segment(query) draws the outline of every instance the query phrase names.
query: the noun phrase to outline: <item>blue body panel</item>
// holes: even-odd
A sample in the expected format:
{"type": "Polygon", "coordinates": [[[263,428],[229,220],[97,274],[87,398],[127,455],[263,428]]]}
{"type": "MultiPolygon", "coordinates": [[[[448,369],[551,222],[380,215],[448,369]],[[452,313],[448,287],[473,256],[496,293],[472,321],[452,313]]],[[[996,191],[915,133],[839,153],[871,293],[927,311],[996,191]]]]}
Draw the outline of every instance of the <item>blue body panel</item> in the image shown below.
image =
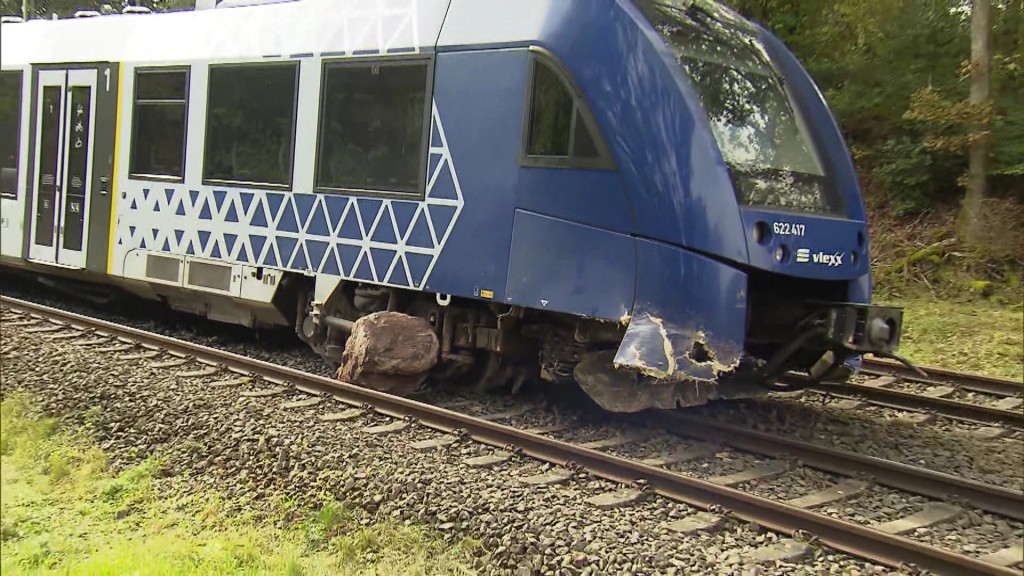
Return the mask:
{"type": "Polygon", "coordinates": [[[633,317],[615,358],[616,365],[633,367],[670,378],[683,376],[711,381],[721,372],[735,367],[741,359],[746,334],[747,278],[744,273],[728,265],[680,248],[648,240],[637,240],[638,283],[633,317]],[[699,362],[691,358],[695,342],[700,342],[711,357],[709,361],[699,362]]]}
{"type": "Polygon", "coordinates": [[[757,224],[762,224],[769,233],[759,244],[753,233],[747,234],[751,266],[776,271],[792,276],[830,280],[852,280],[867,273],[869,266],[867,254],[867,228],[864,222],[801,213],[751,208],[742,208],[741,212],[746,230],[753,230],[757,224]],[[787,256],[780,263],[774,254],[779,247],[783,247],[787,256]],[[780,233],[773,231],[778,226],[780,233]]]}
{"type": "Polygon", "coordinates": [[[621,233],[630,234],[635,230],[630,206],[622,186],[620,177],[616,172],[604,170],[578,170],[574,169],[523,167],[520,172],[517,207],[529,211],[561,218],[621,233]]]}
{"type": "MultiPolygon", "coordinates": [[[[599,229],[663,246],[675,246],[727,262],[809,279],[856,280],[869,270],[863,208],[849,155],[826,105],[803,68],[772,36],[758,27],[795,101],[810,126],[811,136],[845,205],[845,214],[819,215],[740,206],[727,168],[695,90],[670,49],[630,0],[529,0],[517,8],[494,0],[454,0],[437,44],[436,100],[442,112],[456,106],[458,114],[447,114],[452,153],[466,194],[465,214],[434,270],[428,289],[462,295],[492,288],[495,299],[531,307],[547,299],[549,309],[610,319],[621,317],[621,275],[631,273],[628,261],[616,257],[611,291],[563,302],[561,297],[588,292],[589,270],[565,265],[565,246],[588,246],[599,229]],[[518,175],[510,173],[521,137],[528,64],[525,46],[543,47],[559,60],[581,91],[610,150],[616,171],[518,168],[518,175]],[[773,236],[767,244],[759,244],[752,233],[758,221],[803,224],[804,237],[773,236]],[[501,237],[509,230],[509,203],[526,212],[517,216],[513,242],[504,253],[501,237]],[[506,288],[497,287],[505,254],[510,253],[506,288]],[[777,262],[775,248],[785,242],[789,258],[777,262]],[[479,50],[489,45],[506,47],[503,51],[479,50]],[[831,265],[814,263],[828,253],[831,265]],[[569,238],[574,230],[589,241],[569,238]]],[[[686,303],[687,318],[711,334],[723,334],[731,344],[740,343],[745,324],[721,312],[721,302],[686,303]]],[[[636,317],[650,310],[673,310],[683,284],[672,290],[647,290],[644,264],[654,257],[637,256],[637,300],[626,309],[636,317]]],[[[699,270],[675,279],[692,287],[699,270]]],[[[727,265],[715,261],[710,269],[728,269],[727,265]]]]}
{"type": "Polygon", "coordinates": [[[634,6],[628,2],[572,0],[571,17],[538,41],[562,61],[581,88],[608,143],[635,212],[636,235],[710,253],[741,263],[747,262],[746,244],[729,175],[707,123],[701,105],[678,64],[634,6]]]}
{"type": "Polygon", "coordinates": [[[434,100],[444,120],[449,149],[458,167],[458,175],[465,201],[462,213],[424,288],[429,291],[467,297],[479,296],[481,291],[491,290],[496,301],[504,301],[514,214],[519,180],[518,151],[521,134],[528,54],[525,50],[496,50],[440,54],[436,56],[434,100]]]}
{"type": "Polygon", "coordinates": [[[632,307],[636,274],[636,254],[633,237],[564,220],[516,210],[506,301],[512,304],[561,312],[568,312],[601,318],[622,319],[632,307]]]}
{"type": "MultiPolygon", "coordinates": [[[[729,175],[709,129],[702,108],[680,67],[632,3],[618,0],[583,0],[531,1],[515,9],[496,1],[454,0],[439,40],[438,52],[463,49],[466,44],[488,40],[509,45],[535,45],[549,50],[566,68],[584,96],[609,147],[623,184],[634,219],[634,234],[719,255],[742,264],[747,262],[746,244],[729,175]],[[526,22],[506,23],[503,11],[514,19],[526,22]]],[[[617,205],[592,207],[606,213],[590,221],[614,220],[617,205]]]]}

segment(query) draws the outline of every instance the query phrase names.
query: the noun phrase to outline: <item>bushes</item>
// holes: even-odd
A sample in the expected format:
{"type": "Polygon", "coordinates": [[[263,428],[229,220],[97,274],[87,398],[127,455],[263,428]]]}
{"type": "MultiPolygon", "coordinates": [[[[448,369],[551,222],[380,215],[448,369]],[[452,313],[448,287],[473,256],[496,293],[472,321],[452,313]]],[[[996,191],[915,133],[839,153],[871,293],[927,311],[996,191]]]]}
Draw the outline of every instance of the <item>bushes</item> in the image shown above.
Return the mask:
{"type": "MultiPolygon", "coordinates": [[[[882,194],[897,216],[905,216],[923,213],[943,199],[947,200],[957,192],[948,186],[948,175],[944,175],[939,168],[948,160],[944,154],[938,153],[925,147],[920,139],[904,135],[887,140],[879,148],[873,160],[877,167],[873,171],[879,185],[872,191],[877,195],[882,194]]],[[[961,161],[958,165],[965,167],[965,163],[961,161]]]]}

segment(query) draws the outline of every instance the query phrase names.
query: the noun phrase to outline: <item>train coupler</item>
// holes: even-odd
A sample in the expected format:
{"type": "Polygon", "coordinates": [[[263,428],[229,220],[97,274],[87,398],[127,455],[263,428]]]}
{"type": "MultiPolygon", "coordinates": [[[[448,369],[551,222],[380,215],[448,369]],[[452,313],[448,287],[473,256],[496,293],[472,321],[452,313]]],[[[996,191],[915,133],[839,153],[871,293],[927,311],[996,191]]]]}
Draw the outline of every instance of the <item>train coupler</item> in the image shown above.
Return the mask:
{"type": "Polygon", "coordinates": [[[825,330],[825,338],[830,342],[856,353],[892,354],[899,344],[902,325],[902,309],[896,307],[843,303],[829,305],[826,309],[826,316],[823,323],[825,330]]]}
{"type": "Polygon", "coordinates": [[[845,304],[829,309],[829,325],[831,329],[828,334],[829,339],[856,353],[864,354],[869,353],[879,357],[895,360],[905,365],[923,377],[927,377],[926,373],[908,359],[896,353],[900,338],[902,327],[902,308],[854,304],[845,304]]]}
{"type": "Polygon", "coordinates": [[[771,381],[784,373],[792,357],[808,349],[822,349],[822,356],[807,370],[813,381],[843,381],[853,374],[856,367],[849,360],[868,353],[883,357],[896,359],[919,371],[909,362],[896,354],[902,327],[902,308],[861,304],[819,302],[817,311],[802,323],[797,334],[788,342],[779,347],[759,372],[766,381],[771,381]]]}

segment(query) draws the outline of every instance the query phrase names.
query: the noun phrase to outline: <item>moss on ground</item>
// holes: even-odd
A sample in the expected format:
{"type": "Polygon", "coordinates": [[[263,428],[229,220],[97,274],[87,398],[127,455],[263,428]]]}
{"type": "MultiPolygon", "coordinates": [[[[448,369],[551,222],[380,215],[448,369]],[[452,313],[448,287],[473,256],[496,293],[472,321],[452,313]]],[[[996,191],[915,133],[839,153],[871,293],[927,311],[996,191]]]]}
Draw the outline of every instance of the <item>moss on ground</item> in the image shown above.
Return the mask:
{"type": "Polygon", "coordinates": [[[913,298],[893,303],[904,307],[904,329],[899,352],[917,364],[1020,380],[1024,377],[1024,309],[1020,306],[1003,306],[982,301],[961,303],[918,298],[913,298]]]}
{"type": "Polygon", "coordinates": [[[0,552],[3,576],[30,574],[122,575],[263,574],[305,575],[328,574],[468,574],[469,544],[450,546],[421,529],[389,523],[364,526],[338,503],[326,503],[319,510],[297,511],[281,506],[279,520],[298,514],[301,520],[288,523],[229,514],[224,500],[215,494],[176,495],[166,489],[172,479],[160,478],[161,463],[154,458],[114,475],[110,470],[106,456],[84,432],[62,429],[55,420],[42,417],[24,396],[14,394],[2,400],[0,430],[0,552]]]}

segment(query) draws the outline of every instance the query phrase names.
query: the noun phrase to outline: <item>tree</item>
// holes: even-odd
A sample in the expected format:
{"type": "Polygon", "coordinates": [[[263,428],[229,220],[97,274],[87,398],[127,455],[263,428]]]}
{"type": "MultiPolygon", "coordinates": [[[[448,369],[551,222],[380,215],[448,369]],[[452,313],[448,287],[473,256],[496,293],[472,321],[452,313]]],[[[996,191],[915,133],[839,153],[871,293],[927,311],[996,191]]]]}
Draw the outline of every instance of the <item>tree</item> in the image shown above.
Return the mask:
{"type": "Polygon", "coordinates": [[[19,15],[26,19],[35,18],[51,18],[52,14],[56,14],[61,18],[71,17],[77,10],[96,10],[102,13],[119,12],[126,6],[130,5],[143,6],[155,11],[189,10],[193,8],[194,0],[0,0],[0,12],[4,15],[19,15]]]}
{"type": "MultiPolygon", "coordinates": [[[[990,124],[989,115],[984,115],[974,127],[974,133],[969,145],[969,161],[967,189],[961,208],[958,225],[961,238],[968,246],[976,247],[984,231],[983,201],[988,192],[988,179],[990,144],[989,132],[990,124]]],[[[990,103],[991,91],[992,0],[973,0],[971,15],[972,19],[971,34],[971,84],[969,101],[973,106],[982,107],[990,103]]]]}

